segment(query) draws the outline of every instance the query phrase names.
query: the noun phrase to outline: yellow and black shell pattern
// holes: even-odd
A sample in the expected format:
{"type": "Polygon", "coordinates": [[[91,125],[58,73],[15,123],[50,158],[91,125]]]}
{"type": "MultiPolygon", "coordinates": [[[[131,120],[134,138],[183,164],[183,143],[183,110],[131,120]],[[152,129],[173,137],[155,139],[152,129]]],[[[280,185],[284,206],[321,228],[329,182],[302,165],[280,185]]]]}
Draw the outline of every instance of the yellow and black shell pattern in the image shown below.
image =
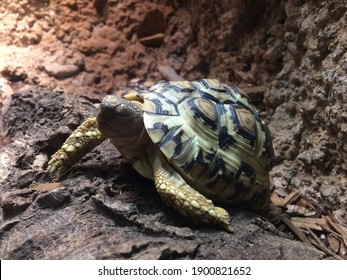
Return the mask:
{"type": "Polygon", "coordinates": [[[160,81],[146,91],[143,106],[145,126],[151,139],[160,149],[172,166],[186,181],[189,185],[207,197],[225,203],[256,210],[267,208],[270,194],[269,172],[272,168],[273,152],[271,137],[267,126],[264,121],[260,119],[258,111],[250,102],[249,98],[236,86],[223,84],[216,80],[207,79],[196,81],[182,81],[174,82],[160,81]]]}

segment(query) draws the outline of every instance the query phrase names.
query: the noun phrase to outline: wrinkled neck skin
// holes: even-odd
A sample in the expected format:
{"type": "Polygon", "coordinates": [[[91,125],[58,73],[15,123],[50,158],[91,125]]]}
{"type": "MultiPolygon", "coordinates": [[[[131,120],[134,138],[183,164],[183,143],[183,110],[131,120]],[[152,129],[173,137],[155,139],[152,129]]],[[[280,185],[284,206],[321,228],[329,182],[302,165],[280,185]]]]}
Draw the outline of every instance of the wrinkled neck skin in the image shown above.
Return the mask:
{"type": "Polygon", "coordinates": [[[110,139],[111,143],[113,143],[128,162],[132,164],[133,168],[142,176],[150,180],[154,180],[153,171],[153,160],[157,151],[157,147],[152,143],[149,137],[145,128],[144,127],[140,134],[131,138],[121,139],[110,139]]]}
{"type": "Polygon", "coordinates": [[[125,159],[131,163],[142,157],[147,155],[147,150],[148,148],[151,144],[150,139],[146,130],[144,126],[139,134],[138,132],[135,136],[123,138],[110,138],[111,143],[117,147],[117,148],[125,159]]]}

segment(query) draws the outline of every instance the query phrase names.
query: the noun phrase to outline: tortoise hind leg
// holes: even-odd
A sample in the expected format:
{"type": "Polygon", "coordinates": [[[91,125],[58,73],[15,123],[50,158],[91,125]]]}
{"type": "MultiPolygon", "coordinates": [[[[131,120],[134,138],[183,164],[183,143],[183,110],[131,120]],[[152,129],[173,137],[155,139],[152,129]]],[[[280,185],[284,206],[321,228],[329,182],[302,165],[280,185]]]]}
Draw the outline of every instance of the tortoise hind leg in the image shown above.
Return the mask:
{"type": "Polygon", "coordinates": [[[90,118],[85,121],[75,130],[72,133],[67,139],[59,150],[53,155],[48,163],[48,171],[54,174],[61,175],[65,172],[74,164],[78,162],[81,158],[95,147],[102,143],[106,139],[100,132],[97,127],[97,123],[96,118],[90,118]]]}
{"type": "Polygon", "coordinates": [[[155,184],[158,191],[165,203],[172,207],[181,214],[191,219],[198,224],[207,224],[219,227],[230,233],[233,232],[230,222],[229,214],[223,208],[215,207],[211,201],[187,184],[183,178],[172,168],[161,153],[157,151],[154,157],[153,167],[155,184]]]}

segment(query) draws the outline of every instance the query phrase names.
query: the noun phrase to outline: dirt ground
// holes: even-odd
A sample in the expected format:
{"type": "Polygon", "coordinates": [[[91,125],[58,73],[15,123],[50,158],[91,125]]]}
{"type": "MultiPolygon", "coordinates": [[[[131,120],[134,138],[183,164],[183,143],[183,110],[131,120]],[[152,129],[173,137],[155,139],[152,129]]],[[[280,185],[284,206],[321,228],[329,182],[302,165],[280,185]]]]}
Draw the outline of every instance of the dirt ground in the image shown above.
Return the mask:
{"type": "MultiPolygon", "coordinates": [[[[216,78],[224,82],[230,82],[245,90],[269,124],[272,135],[276,158],[271,174],[274,189],[279,194],[296,190],[328,209],[341,226],[347,227],[347,19],[347,5],[344,0],[321,1],[287,0],[283,1],[271,0],[226,0],[220,1],[192,0],[188,1],[172,0],[141,1],[137,0],[20,0],[16,1],[2,0],[0,4],[0,107],[17,90],[26,85],[35,85],[50,89],[62,88],[70,95],[86,95],[97,98],[117,91],[133,79],[154,80],[183,78],[189,80],[204,78],[216,78]]],[[[4,137],[0,143],[7,144],[4,137]]]]}

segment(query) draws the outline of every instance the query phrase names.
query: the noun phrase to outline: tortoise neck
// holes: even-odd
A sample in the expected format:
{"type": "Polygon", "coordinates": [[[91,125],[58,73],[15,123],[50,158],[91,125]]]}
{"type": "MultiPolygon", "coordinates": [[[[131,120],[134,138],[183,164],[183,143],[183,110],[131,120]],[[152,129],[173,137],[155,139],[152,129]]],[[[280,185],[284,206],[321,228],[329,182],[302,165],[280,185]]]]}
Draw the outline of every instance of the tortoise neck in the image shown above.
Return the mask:
{"type": "Polygon", "coordinates": [[[140,133],[131,137],[120,138],[116,138],[110,139],[111,143],[117,147],[117,148],[120,152],[127,160],[132,161],[137,159],[146,154],[147,149],[150,144],[150,138],[144,126],[140,133]]]}

